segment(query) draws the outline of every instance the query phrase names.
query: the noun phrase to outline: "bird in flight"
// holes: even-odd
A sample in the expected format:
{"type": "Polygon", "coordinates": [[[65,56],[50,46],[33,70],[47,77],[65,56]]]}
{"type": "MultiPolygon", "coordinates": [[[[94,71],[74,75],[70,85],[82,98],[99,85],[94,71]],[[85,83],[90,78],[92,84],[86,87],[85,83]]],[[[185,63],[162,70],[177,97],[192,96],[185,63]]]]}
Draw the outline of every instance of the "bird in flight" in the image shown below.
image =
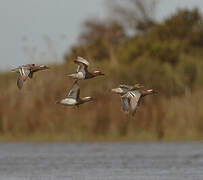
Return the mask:
{"type": "Polygon", "coordinates": [[[56,102],[57,104],[61,104],[67,106],[75,106],[79,107],[79,105],[83,104],[90,101],[93,101],[93,98],[91,97],[86,97],[80,98],[80,88],[77,82],[78,81],[75,81],[72,87],[72,88],[69,93],[67,97],[66,98],[56,102]]]}
{"type": "Polygon", "coordinates": [[[97,71],[89,72],[88,70],[89,62],[85,59],[81,57],[77,57],[77,59],[73,61],[77,64],[78,64],[77,72],[72,74],[67,75],[68,77],[78,80],[83,80],[93,78],[97,76],[101,76],[104,75],[101,71],[97,71]]]}
{"type": "Polygon", "coordinates": [[[141,99],[147,95],[154,94],[158,92],[152,89],[146,90],[141,89],[143,88],[143,86],[139,84],[135,84],[134,86],[122,85],[119,86],[119,88],[112,89],[112,93],[113,92],[120,95],[122,106],[122,108],[125,113],[129,113],[131,109],[133,117],[135,115],[138,107],[140,103],[141,99]]]}
{"type": "Polygon", "coordinates": [[[39,71],[48,69],[50,68],[44,65],[26,64],[28,65],[24,65],[20,66],[17,68],[10,70],[13,72],[17,72],[19,74],[17,78],[17,85],[19,89],[22,89],[24,83],[28,77],[31,79],[32,79],[34,73],[39,71]]]}

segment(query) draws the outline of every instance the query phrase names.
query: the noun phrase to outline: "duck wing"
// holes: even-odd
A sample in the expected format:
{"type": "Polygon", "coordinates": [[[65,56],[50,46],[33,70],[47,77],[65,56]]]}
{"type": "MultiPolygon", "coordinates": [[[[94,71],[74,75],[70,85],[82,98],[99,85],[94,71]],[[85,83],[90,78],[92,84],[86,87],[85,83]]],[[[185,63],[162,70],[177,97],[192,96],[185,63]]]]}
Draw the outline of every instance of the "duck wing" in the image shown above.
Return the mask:
{"type": "Polygon", "coordinates": [[[24,81],[25,82],[28,77],[32,77],[32,73],[30,69],[27,65],[23,65],[25,66],[19,67],[19,73],[20,73],[17,79],[17,85],[20,90],[23,86],[24,81]]]}
{"type": "Polygon", "coordinates": [[[127,85],[123,84],[120,84],[119,88],[120,86],[120,88],[129,89],[129,90],[132,89],[132,86],[127,85]]]}
{"type": "Polygon", "coordinates": [[[136,90],[134,91],[130,91],[128,94],[128,95],[130,99],[130,104],[132,111],[132,112],[133,117],[136,113],[137,109],[138,108],[141,97],[142,94],[138,91],[136,90]]]}
{"type": "Polygon", "coordinates": [[[124,112],[128,113],[130,108],[130,99],[126,97],[121,96],[121,100],[122,108],[124,112]]]}
{"type": "Polygon", "coordinates": [[[128,91],[132,90],[132,86],[129,86],[127,85],[122,84],[119,86],[122,90],[123,88],[123,91],[127,93],[128,91]]]}
{"type": "Polygon", "coordinates": [[[77,58],[74,62],[80,65],[82,65],[88,67],[89,66],[89,62],[85,59],[81,57],[77,57],[77,58]]]}
{"type": "Polygon", "coordinates": [[[17,85],[19,89],[22,89],[24,81],[22,76],[20,74],[17,79],[17,85]]]}
{"type": "Polygon", "coordinates": [[[89,62],[83,58],[82,57],[78,57],[77,60],[73,61],[78,64],[77,73],[80,72],[82,72],[85,76],[88,71],[87,69],[89,65],[89,62]]]}
{"type": "Polygon", "coordinates": [[[67,97],[68,98],[70,98],[78,100],[79,98],[80,92],[80,88],[77,82],[78,81],[75,81],[72,87],[72,88],[69,93],[67,97]]]}
{"type": "Polygon", "coordinates": [[[77,71],[78,72],[76,73],[81,72],[85,75],[87,71],[87,67],[83,65],[78,65],[77,71]]]}
{"type": "Polygon", "coordinates": [[[17,85],[19,89],[22,89],[23,85],[23,84],[26,80],[28,76],[22,76],[20,73],[17,79],[17,85]]]}
{"type": "Polygon", "coordinates": [[[33,64],[25,64],[27,65],[23,65],[22,67],[31,68],[35,67],[37,65],[33,64]]]}
{"type": "Polygon", "coordinates": [[[23,66],[19,68],[20,75],[23,76],[24,76],[24,80],[26,76],[26,78],[27,78],[31,72],[31,68],[27,66],[23,66]]]}
{"type": "Polygon", "coordinates": [[[34,64],[26,64],[28,65],[24,65],[23,68],[26,69],[27,72],[25,72],[29,75],[27,75],[31,80],[33,78],[33,74],[36,70],[36,68],[39,68],[34,64]]]}
{"type": "Polygon", "coordinates": [[[126,94],[130,91],[132,87],[127,85],[122,84],[118,87],[121,88],[123,92],[122,91],[123,96],[126,96],[126,98],[128,94],[126,94]]]}

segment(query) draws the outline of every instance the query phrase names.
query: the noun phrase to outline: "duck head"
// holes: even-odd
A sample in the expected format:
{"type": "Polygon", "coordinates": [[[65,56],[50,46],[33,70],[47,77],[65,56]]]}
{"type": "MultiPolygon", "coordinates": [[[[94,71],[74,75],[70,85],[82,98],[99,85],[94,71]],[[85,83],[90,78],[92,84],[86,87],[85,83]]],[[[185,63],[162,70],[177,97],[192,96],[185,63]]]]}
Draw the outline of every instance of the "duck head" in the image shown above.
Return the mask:
{"type": "Polygon", "coordinates": [[[86,97],[82,98],[82,100],[83,103],[93,101],[95,100],[91,97],[86,97]]]}
{"type": "Polygon", "coordinates": [[[104,74],[100,71],[94,71],[92,74],[95,76],[104,76],[104,74]]]}
{"type": "Polygon", "coordinates": [[[145,91],[149,94],[157,94],[158,92],[158,91],[151,89],[145,91]]]}
{"type": "Polygon", "coordinates": [[[47,66],[45,65],[44,65],[40,65],[39,68],[41,70],[51,69],[47,66]]]}

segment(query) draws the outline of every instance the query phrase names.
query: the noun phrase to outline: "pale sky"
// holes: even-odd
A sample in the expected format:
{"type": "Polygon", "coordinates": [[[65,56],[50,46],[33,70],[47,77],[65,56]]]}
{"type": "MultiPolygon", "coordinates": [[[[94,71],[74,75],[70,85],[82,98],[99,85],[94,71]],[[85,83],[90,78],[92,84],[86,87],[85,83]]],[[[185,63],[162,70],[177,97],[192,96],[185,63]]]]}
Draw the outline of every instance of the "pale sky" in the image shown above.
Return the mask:
{"type": "MultiPolygon", "coordinates": [[[[80,32],[81,24],[87,17],[95,16],[103,18],[106,14],[106,9],[104,4],[104,0],[15,0],[0,0],[0,71],[5,70],[27,63],[40,63],[61,62],[63,55],[73,43],[75,43],[80,32]]],[[[203,14],[203,0],[160,0],[157,13],[157,18],[162,19],[172,13],[178,8],[183,7],[191,8],[196,6],[200,8],[203,14]]]]}

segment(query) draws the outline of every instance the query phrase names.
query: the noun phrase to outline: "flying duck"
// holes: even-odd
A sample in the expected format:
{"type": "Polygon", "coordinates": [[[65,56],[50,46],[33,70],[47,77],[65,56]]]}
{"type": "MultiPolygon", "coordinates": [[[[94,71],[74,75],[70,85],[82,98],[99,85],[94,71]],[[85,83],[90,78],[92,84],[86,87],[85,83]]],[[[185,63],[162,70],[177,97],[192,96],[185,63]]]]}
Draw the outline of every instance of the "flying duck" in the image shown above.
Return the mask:
{"type": "Polygon", "coordinates": [[[105,75],[100,71],[96,71],[90,72],[88,70],[89,62],[85,59],[81,57],[77,57],[77,59],[73,61],[77,64],[78,64],[77,72],[72,74],[67,75],[68,77],[78,80],[83,80],[93,78],[97,76],[105,75]]]}
{"type": "Polygon", "coordinates": [[[118,87],[121,88],[121,92],[123,89],[123,93],[126,93],[128,91],[137,90],[143,88],[144,88],[144,86],[138,83],[132,86],[127,85],[123,84],[122,84],[118,87]]]}
{"type": "Polygon", "coordinates": [[[112,92],[119,94],[120,94],[123,111],[126,113],[129,113],[130,109],[132,110],[132,115],[134,116],[142,98],[147,95],[158,93],[155,90],[151,89],[147,90],[143,90],[141,89],[143,86],[139,84],[137,84],[133,86],[124,85],[120,85],[120,87],[118,88],[112,89],[112,92]]]}
{"type": "Polygon", "coordinates": [[[44,65],[40,65],[39,67],[39,65],[31,64],[26,64],[28,65],[24,65],[20,66],[17,68],[10,70],[13,72],[15,72],[19,73],[17,80],[17,85],[20,90],[23,86],[23,84],[29,76],[30,80],[32,78],[34,73],[38,71],[49,69],[48,67],[44,65]]]}
{"type": "Polygon", "coordinates": [[[78,81],[75,81],[72,88],[69,93],[67,97],[66,98],[56,102],[57,104],[61,104],[67,106],[78,106],[84,103],[91,101],[92,101],[94,100],[90,97],[88,97],[80,98],[80,88],[77,82],[78,81]]]}

